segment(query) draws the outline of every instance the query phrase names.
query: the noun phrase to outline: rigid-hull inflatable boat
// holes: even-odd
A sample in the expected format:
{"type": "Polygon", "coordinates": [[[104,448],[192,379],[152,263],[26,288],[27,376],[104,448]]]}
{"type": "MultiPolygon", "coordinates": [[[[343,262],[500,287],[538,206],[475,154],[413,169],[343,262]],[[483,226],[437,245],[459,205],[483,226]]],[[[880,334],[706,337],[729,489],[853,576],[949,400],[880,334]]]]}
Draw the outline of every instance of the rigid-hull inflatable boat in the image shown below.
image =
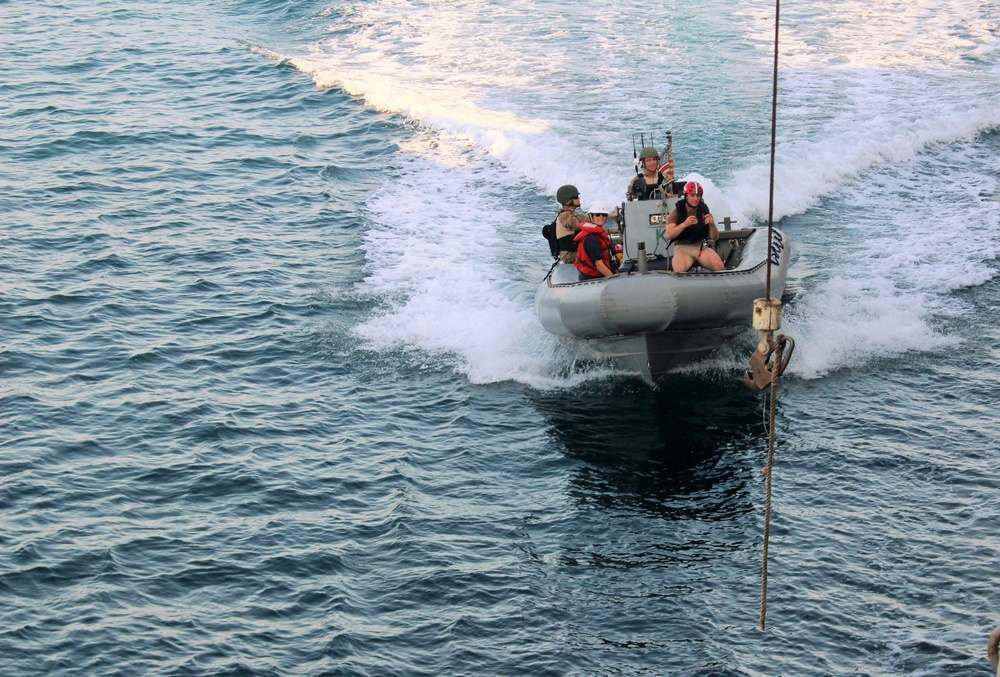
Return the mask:
{"type": "Polygon", "coordinates": [[[751,327],[754,299],[765,297],[770,259],[771,298],[782,298],[790,253],[786,235],[774,228],[769,239],[767,229],[733,229],[729,220],[717,222],[720,237],[715,246],[726,268],[715,273],[696,266],[683,274],[670,270],[673,246],[664,236],[666,218],[680,197],[625,202],[622,207],[622,265],[613,277],[580,281],[577,266],[556,262],[540,285],[536,295],[536,310],[541,324],[549,333],[587,341],[592,348],[655,384],[680,365],[706,356],[724,343],[751,327]]]}

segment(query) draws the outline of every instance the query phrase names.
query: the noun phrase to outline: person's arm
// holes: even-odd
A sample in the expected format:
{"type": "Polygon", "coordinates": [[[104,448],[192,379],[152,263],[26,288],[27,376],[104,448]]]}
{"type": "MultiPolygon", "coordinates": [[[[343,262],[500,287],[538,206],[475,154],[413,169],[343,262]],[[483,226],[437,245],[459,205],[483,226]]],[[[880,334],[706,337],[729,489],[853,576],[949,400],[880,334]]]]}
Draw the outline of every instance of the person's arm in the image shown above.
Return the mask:
{"type": "Polygon", "coordinates": [[[709,237],[714,241],[719,241],[719,232],[714,220],[714,217],[709,213],[704,216],[704,222],[708,225],[709,229],[709,237]]]}
{"type": "Polygon", "coordinates": [[[620,219],[621,217],[617,207],[612,214],[609,214],[609,220],[614,220],[618,227],[612,228],[606,228],[607,231],[612,234],[618,234],[621,232],[620,223],[620,219]]]}
{"type": "Polygon", "coordinates": [[[686,228],[697,223],[697,217],[693,215],[688,216],[686,220],[680,224],[676,223],[679,215],[676,208],[668,215],[667,224],[665,230],[665,237],[669,240],[673,240],[680,236],[686,228]]]}
{"type": "Polygon", "coordinates": [[[611,277],[614,273],[604,264],[603,260],[599,260],[595,262],[595,268],[606,278],[611,277]]]}
{"type": "Polygon", "coordinates": [[[636,180],[640,177],[637,176],[630,180],[627,187],[626,194],[626,198],[629,202],[636,198],[633,192],[636,180]]]}

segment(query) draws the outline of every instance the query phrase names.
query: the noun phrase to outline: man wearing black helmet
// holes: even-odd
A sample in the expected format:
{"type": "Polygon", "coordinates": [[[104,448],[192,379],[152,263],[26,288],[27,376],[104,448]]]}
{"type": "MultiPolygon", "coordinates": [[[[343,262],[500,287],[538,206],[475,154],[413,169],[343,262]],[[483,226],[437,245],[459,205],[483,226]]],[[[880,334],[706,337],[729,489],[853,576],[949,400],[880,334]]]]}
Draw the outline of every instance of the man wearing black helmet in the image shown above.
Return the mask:
{"type": "Polygon", "coordinates": [[[683,188],[684,198],[678,201],[675,207],[668,216],[664,236],[674,244],[674,255],[672,259],[672,270],[678,273],[687,272],[696,262],[712,272],[724,270],[724,263],[712,247],[719,238],[719,233],[708,207],[702,200],[704,190],[700,183],[688,181],[683,188]]]}
{"type": "Polygon", "coordinates": [[[670,185],[667,178],[660,170],[660,159],[657,150],[651,146],[645,146],[640,152],[639,159],[642,164],[642,172],[631,181],[627,189],[627,197],[628,201],[637,200],[645,200],[652,199],[654,191],[666,182],[666,190],[670,191],[670,185]]]}

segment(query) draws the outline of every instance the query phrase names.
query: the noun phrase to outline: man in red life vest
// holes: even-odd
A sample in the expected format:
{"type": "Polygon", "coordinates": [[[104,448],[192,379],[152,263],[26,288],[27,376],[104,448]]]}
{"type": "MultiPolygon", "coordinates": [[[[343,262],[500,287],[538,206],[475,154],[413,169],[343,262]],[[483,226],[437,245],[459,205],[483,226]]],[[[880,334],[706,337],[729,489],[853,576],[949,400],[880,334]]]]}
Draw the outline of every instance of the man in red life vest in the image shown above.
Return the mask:
{"type": "Polygon", "coordinates": [[[684,198],[679,201],[668,216],[665,231],[665,237],[674,242],[674,255],[672,261],[672,271],[679,273],[686,272],[697,262],[706,269],[713,271],[720,271],[724,269],[724,263],[712,247],[719,237],[719,233],[708,207],[702,200],[704,190],[700,183],[688,181],[684,187],[684,198]]]}
{"type": "Polygon", "coordinates": [[[612,257],[610,237],[604,226],[608,220],[610,211],[602,205],[593,205],[589,214],[591,220],[580,224],[580,229],[574,240],[578,243],[575,265],[580,271],[579,276],[580,280],[598,279],[611,277],[617,267],[617,259],[612,257]]]}

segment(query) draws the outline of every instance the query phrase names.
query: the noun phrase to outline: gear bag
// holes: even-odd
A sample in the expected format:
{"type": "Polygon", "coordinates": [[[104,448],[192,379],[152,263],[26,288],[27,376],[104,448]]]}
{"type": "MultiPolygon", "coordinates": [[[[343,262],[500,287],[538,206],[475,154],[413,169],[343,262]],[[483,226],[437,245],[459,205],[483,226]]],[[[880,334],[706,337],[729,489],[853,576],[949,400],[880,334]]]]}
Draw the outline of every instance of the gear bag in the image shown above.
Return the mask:
{"type": "Polygon", "coordinates": [[[556,219],[542,227],[542,236],[548,241],[551,255],[554,257],[558,256],[559,252],[559,244],[556,235],[556,219]]]}

